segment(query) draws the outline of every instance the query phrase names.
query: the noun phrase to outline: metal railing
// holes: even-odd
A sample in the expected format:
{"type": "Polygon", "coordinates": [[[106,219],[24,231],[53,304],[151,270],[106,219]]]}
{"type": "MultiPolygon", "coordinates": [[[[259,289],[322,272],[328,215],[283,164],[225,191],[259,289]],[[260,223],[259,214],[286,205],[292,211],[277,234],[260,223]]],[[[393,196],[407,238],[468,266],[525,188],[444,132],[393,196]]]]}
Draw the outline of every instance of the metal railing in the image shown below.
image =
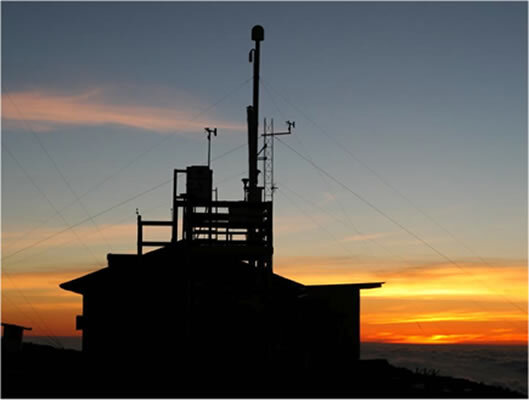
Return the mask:
{"type": "MultiPolygon", "coordinates": [[[[224,201],[192,202],[185,200],[178,200],[174,203],[175,207],[174,214],[178,213],[179,208],[183,209],[182,233],[181,240],[199,245],[222,246],[249,246],[272,247],[272,202],[251,203],[243,201],[224,201]]],[[[160,247],[169,245],[178,241],[178,219],[176,218],[172,221],[144,221],[138,214],[138,237],[137,242],[138,254],[143,254],[143,247],[160,247]],[[172,227],[173,235],[171,241],[143,241],[143,226],[165,226],[172,227]]]]}

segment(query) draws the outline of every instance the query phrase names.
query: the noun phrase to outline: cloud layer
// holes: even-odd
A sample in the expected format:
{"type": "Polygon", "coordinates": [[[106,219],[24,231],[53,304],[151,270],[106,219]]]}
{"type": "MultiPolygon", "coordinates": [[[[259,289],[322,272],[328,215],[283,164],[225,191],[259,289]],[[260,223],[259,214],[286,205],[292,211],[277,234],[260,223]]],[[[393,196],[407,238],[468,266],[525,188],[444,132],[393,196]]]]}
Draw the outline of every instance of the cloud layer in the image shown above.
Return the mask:
{"type": "Polygon", "coordinates": [[[246,126],[236,123],[204,118],[196,119],[200,111],[178,105],[163,107],[156,107],[148,105],[131,105],[108,100],[105,89],[97,88],[74,94],[56,94],[43,91],[30,91],[8,92],[3,94],[3,112],[2,116],[9,126],[28,129],[28,123],[33,131],[48,131],[61,127],[74,125],[81,126],[92,126],[115,125],[166,134],[185,132],[202,132],[205,126],[214,126],[221,130],[244,130],[246,126]]]}

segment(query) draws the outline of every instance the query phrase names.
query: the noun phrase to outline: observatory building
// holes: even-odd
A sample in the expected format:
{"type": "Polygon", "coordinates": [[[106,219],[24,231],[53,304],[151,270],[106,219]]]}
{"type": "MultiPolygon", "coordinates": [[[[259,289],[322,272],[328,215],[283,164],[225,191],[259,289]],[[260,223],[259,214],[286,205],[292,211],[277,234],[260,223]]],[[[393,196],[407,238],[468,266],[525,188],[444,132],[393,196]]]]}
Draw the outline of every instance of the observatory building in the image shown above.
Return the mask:
{"type": "MultiPolygon", "coordinates": [[[[244,198],[238,202],[213,199],[213,173],[209,165],[197,165],[175,170],[172,200],[173,215],[171,221],[149,221],[137,216],[137,254],[107,254],[108,266],[92,273],[61,284],[60,288],[83,295],[82,315],[77,316],[77,329],[82,330],[82,349],[88,356],[103,360],[115,359],[128,360],[132,363],[156,358],[157,364],[166,361],[199,368],[224,368],[228,365],[249,368],[264,366],[268,368],[307,368],[318,365],[354,363],[360,356],[360,290],[380,287],[383,282],[308,286],[275,274],[273,268],[273,201],[265,197],[267,187],[258,185],[258,130],[260,45],[264,38],[264,29],[257,25],[251,30],[255,47],[249,52],[254,72],[252,105],[247,107],[249,176],[244,180],[244,198]],[[144,241],[143,236],[144,227],[169,226],[172,233],[168,242],[144,241]],[[185,188],[178,188],[177,183],[179,175],[185,176],[185,188]],[[143,251],[147,247],[158,247],[150,252],[143,251]]],[[[273,140],[273,134],[268,134],[264,140],[273,140]]],[[[208,129],[208,140],[215,131],[208,129]]]]}

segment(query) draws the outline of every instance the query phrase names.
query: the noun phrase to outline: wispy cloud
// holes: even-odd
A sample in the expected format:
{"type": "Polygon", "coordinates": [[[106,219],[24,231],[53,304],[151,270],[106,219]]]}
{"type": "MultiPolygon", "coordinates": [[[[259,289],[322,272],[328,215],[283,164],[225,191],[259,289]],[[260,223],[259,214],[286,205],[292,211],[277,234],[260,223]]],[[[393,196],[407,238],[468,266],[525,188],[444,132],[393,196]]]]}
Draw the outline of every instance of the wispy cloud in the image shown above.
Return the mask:
{"type": "Polygon", "coordinates": [[[377,281],[377,277],[373,274],[373,270],[377,268],[377,261],[375,258],[355,256],[318,256],[303,255],[299,256],[277,256],[275,260],[275,269],[285,276],[298,281],[304,284],[321,284],[344,283],[377,281]]]}
{"type": "Polygon", "coordinates": [[[322,193],[323,197],[322,205],[328,204],[328,203],[336,201],[336,196],[333,194],[329,192],[324,192],[322,193]]]}
{"type": "Polygon", "coordinates": [[[42,90],[32,91],[6,92],[2,95],[3,105],[2,117],[9,125],[27,129],[26,122],[36,131],[48,131],[63,126],[92,126],[115,125],[166,134],[185,132],[195,132],[202,131],[208,125],[214,126],[221,130],[244,130],[245,126],[239,123],[222,121],[211,118],[196,118],[200,111],[176,104],[163,107],[147,105],[135,105],[108,99],[107,90],[100,88],[96,88],[73,94],[57,94],[42,90]]]}
{"type": "Polygon", "coordinates": [[[372,234],[359,234],[348,236],[343,238],[342,241],[346,242],[359,241],[373,240],[378,238],[387,236],[393,234],[391,233],[376,233],[372,234]]]}
{"type": "MultiPolygon", "coordinates": [[[[507,312],[504,310],[497,311],[491,310],[484,311],[468,310],[446,310],[448,311],[423,313],[418,312],[410,315],[387,314],[381,313],[370,316],[366,322],[373,324],[380,325],[414,323],[441,322],[449,321],[452,322],[456,321],[473,322],[504,321],[527,321],[527,316],[513,311],[507,312]]],[[[502,331],[498,333],[504,333],[502,331]]]]}
{"type": "Polygon", "coordinates": [[[496,298],[501,301],[506,299],[527,302],[527,266],[523,261],[495,262],[493,266],[480,263],[461,260],[455,260],[457,265],[445,263],[435,264],[426,264],[418,267],[398,268],[386,268],[378,270],[375,275],[380,279],[391,283],[383,293],[368,294],[375,296],[379,295],[383,296],[404,298],[409,297],[435,298],[444,297],[465,297],[482,298],[489,297],[496,298]]]}
{"type": "Polygon", "coordinates": [[[494,314],[479,320],[470,319],[466,320],[446,320],[429,323],[421,322],[404,323],[392,322],[382,325],[373,324],[364,318],[361,334],[362,341],[367,341],[393,343],[417,343],[428,344],[471,343],[476,344],[480,343],[487,344],[527,344],[527,330],[522,327],[528,322],[519,318],[512,320],[498,314],[494,314]],[[514,329],[504,330],[498,327],[504,326],[507,322],[519,327],[514,329]]]}
{"type": "Polygon", "coordinates": [[[299,255],[301,256],[276,256],[276,268],[288,277],[306,284],[323,284],[380,281],[386,283],[382,289],[365,292],[365,296],[375,298],[402,299],[413,299],[423,301],[429,299],[441,300],[452,299],[494,299],[500,302],[517,302],[524,310],[527,306],[527,264],[523,261],[496,261],[493,269],[488,265],[456,259],[458,267],[447,263],[423,263],[417,266],[405,266],[395,260],[364,256],[352,257],[344,257],[299,255]]]}

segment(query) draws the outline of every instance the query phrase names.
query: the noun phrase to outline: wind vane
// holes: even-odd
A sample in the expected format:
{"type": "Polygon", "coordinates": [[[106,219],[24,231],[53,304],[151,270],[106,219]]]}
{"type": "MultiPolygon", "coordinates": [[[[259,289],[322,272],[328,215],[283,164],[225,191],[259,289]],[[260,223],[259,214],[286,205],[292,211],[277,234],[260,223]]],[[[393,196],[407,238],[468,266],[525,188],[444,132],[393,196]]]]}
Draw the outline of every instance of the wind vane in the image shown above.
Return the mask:
{"type": "Polygon", "coordinates": [[[211,128],[207,127],[205,128],[204,128],[207,134],[208,146],[208,168],[210,168],[211,160],[211,135],[213,132],[214,136],[217,136],[217,128],[211,128]]]}

